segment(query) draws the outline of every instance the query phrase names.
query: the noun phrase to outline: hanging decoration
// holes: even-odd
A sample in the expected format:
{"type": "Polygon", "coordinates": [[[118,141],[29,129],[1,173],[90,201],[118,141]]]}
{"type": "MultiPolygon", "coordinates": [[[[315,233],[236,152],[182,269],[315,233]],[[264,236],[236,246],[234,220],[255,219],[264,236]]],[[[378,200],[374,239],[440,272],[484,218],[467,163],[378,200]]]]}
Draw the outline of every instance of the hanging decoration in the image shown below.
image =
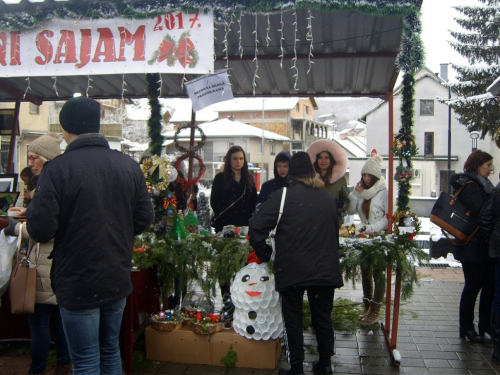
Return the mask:
{"type": "Polygon", "coordinates": [[[176,181],[181,183],[181,188],[185,191],[193,185],[198,184],[200,180],[203,176],[206,169],[201,156],[196,154],[187,153],[178,158],[174,165],[177,170],[179,170],[181,162],[186,159],[191,157],[197,160],[199,165],[199,170],[198,175],[191,179],[182,178],[180,175],[178,175],[176,181]]]}
{"type": "Polygon", "coordinates": [[[200,133],[201,140],[196,143],[195,145],[186,147],[180,145],[178,138],[181,131],[185,129],[191,129],[191,125],[181,125],[183,126],[179,126],[174,135],[174,144],[176,148],[180,151],[184,153],[194,153],[201,149],[205,143],[206,141],[206,136],[201,128],[195,125],[194,127],[196,131],[200,133]]]}
{"type": "Polygon", "coordinates": [[[157,50],[155,50],[148,61],[148,64],[151,65],[165,61],[169,67],[174,66],[178,61],[185,69],[188,65],[190,69],[197,66],[199,59],[199,54],[194,44],[190,38],[190,32],[185,30],[179,37],[177,42],[172,36],[167,33],[164,37],[157,50]]]}
{"type": "Polygon", "coordinates": [[[258,17],[259,16],[255,15],[255,29],[252,34],[254,34],[254,41],[255,45],[254,50],[254,57],[253,62],[255,62],[255,66],[254,75],[252,83],[253,89],[253,96],[255,96],[257,84],[256,79],[260,77],[257,75],[259,67],[258,60],[258,42],[259,44],[257,30],[258,30],[257,25],[258,27],[258,17]]]}

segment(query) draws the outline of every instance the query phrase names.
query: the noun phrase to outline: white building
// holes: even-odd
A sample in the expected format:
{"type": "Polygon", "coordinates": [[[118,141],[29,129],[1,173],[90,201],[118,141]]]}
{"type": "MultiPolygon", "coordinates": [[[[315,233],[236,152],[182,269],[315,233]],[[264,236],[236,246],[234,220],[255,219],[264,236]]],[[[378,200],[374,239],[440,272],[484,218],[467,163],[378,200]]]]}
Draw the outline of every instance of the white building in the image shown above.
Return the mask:
{"type": "MultiPolygon", "coordinates": [[[[413,159],[413,178],[411,182],[412,189],[411,194],[412,199],[435,197],[442,191],[446,191],[448,183],[448,106],[439,102],[437,98],[448,97],[448,89],[445,85],[445,81],[425,67],[415,75],[415,100],[413,133],[418,150],[417,154],[413,159]]],[[[374,148],[384,158],[383,165],[383,173],[387,173],[388,161],[389,125],[388,103],[384,101],[362,116],[360,120],[367,123],[367,157],[374,148]]],[[[463,172],[463,164],[472,150],[472,140],[464,125],[460,124],[451,110],[451,159],[450,166],[451,174],[463,172]]],[[[402,85],[394,90],[394,122],[393,137],[397,136],[401,125],[402,85]]],[[[353,185],[360,179],[361,169],[366,159],[359,160],[350,160],[350,176],[349,185],[353,185]]],[[[486,151],[495,157],[498,153],[498,149],[490,139],[477,139],[477,148],[486,151]]],[[[491,180],[495,185],[498,181],[498,172],[500,172],[500,165],[497,160],[491,180]]],[[[394,196],[397,195],[397,184],[394,180],[394,196]]],[[[399,160],[394,160],[394,169],[399,165],[399,160]]],[[[458,95],[452,92],[453,97],[458,95]]]]}

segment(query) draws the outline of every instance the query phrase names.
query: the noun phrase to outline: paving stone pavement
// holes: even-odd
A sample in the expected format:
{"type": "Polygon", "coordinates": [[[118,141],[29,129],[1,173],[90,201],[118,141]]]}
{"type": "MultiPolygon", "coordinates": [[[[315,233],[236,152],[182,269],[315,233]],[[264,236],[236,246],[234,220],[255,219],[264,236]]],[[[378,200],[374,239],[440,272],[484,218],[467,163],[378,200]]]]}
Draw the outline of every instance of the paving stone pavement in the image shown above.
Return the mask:
{"type": "MultiPolygon", "coordinates": [[[[395,365],[382,330],[377,326],[373,329],[360,329],[354,334],[336,333],[336,354],[332,359],[334,374],[390,375],[394,374],[415,375],[487,375],[500,374],[500,367],[490,362],[492,347],[491,339],[477,345],[458,337],[458,305],[464,281],[461,268],[419,268],[420,286],[415,287],[415,293],[409,300],[402,302],[398,329],[397,350],[401,357],[400,366],[395,365]]],[[[279,370],[267,370],[155,362],[147,360],[142,364],[135,367],[133,374],[190,375],[276,375],[279,370]]],[[[28,374],[29,356],[25,355],[6,357],[0,355],[0,374],[28,374]]],[[[313,375],[311,362],[317,359],[317,354],[314,349],[316,344],[314,335],[307,331],[305,335],[306,355],[304,366],[306,375],[313,375]]],[[[361,284],[356,284],[355,289],[347,282],[346,286],[336,291],[335,299],[340,297],[354,301],[361,301],[361,284]]],[[[282,354],[278,363],[278,368],[289,368],[282,354]]],[[[49,368],[45,374],[53,374],[53,368],[49,368]]]]}

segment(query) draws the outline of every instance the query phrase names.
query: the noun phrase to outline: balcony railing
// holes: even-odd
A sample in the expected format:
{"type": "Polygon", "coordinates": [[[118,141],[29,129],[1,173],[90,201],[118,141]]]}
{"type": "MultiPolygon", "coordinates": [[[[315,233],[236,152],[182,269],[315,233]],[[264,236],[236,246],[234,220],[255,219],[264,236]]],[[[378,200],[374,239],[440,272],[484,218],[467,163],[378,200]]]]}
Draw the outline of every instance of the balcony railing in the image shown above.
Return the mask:
{"type": "MultiPolygon", "coordinates": [[[[105,135],[107,137],[122,138],[122,126],[121,124],[113,123],[101,123],[100,133],[105,135]]],[[[51,122],[49,125],[49,132],[58,133],[62,133],[63,129],[59,123],[51,122]]]]}

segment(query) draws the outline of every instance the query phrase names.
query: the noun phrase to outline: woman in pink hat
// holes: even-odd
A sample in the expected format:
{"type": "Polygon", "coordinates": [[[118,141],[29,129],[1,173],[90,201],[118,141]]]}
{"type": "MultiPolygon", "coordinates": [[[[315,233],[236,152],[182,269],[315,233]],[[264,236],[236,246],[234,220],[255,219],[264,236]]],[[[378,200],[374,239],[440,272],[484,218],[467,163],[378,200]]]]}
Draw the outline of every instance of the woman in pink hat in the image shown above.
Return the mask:
{"type": "Polygon", "coordinates": [[[337,201],[338,209],[339,223],[343,224],[342,213],[348,209],[350,202],[347,187],[347,181],[344,176],[347,170],[348,160],[346,155],[338,144],[329,140],[319,140],[311,144],[307,151],[313,164],[316,173],[318,173],[325,184],[326,189],[334,195],[337,201]]]}

